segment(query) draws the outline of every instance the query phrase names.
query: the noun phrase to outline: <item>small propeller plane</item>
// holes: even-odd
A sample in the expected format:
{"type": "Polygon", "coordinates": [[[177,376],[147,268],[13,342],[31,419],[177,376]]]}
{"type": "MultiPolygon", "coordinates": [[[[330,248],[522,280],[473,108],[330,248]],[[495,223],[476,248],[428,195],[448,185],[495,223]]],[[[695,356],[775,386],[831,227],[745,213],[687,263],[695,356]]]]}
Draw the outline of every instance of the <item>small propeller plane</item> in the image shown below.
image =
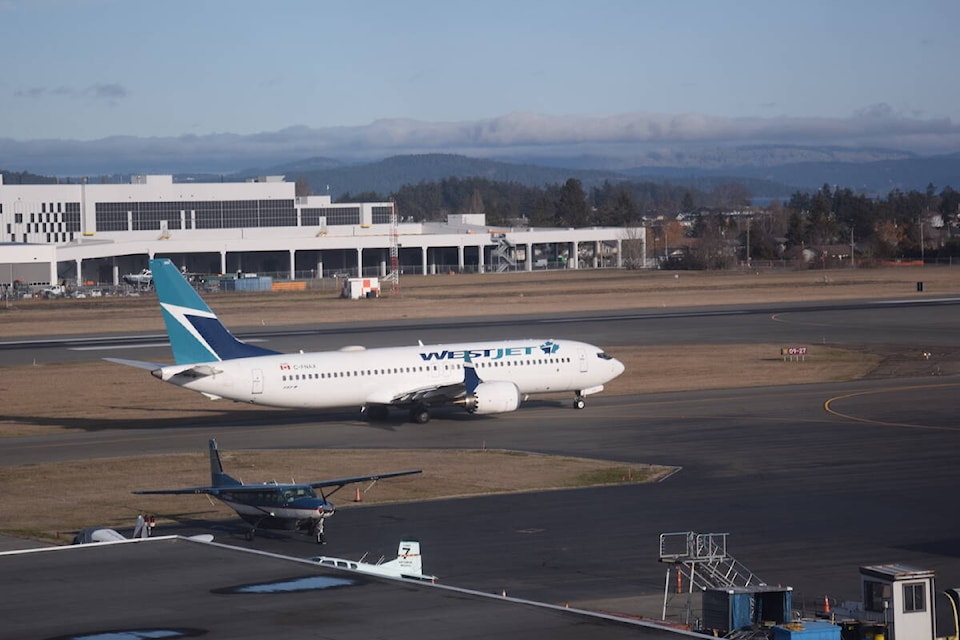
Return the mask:
{"type": "Polygon", "coordinates": [[[387,562],[382,559],[375,564],[364,562],[365,556],[357,561],[327,556],[316,556],[309,559],[320,564],[353,570],[376,575],[432,582],[438,582],[437,576],[424,574],[422,567],[422,557],[419,540],[402,540],[399,544],[396,558],[387,562]]]}
{"type": "Polygon", "coordinates": [[[224,473],[216,440],[210,439],[209,444],[211,475],[211,486],[177,489],[133,491],[134,494],[207,494],[215,497],[234,510],[246,522],[251,525],[246,537],[252,540],[258,528],[308,531],[320,543],[324,543],[324,521],[334,514],[335,507],[327,498],[346,485],[362,482],[422,473],[420,469],[318,481],[304,484],[282,484],[274,482],[259,484],[245,484],[224,473]],[[323,492],[327,487],[334,487],[331,491],[323,492]],[[318,496],[315,489],[321,489],[318,496]]]}

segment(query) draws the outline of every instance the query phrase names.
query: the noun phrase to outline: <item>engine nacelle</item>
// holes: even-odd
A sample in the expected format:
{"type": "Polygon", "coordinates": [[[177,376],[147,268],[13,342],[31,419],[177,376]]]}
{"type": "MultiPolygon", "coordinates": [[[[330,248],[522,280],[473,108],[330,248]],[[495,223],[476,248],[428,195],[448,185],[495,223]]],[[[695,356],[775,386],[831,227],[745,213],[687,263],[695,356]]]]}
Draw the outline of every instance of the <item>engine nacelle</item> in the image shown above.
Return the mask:
{"type": "Polygon", "coordinates": [[[468,412],[478,414],[489,414],[509,412],[516,410],[520,406],[521,396],[518,388],[514,383],[507,381],[494,381],[481,383],[475,389],[473,394],[467,397],[463,403],[468,412]]]}

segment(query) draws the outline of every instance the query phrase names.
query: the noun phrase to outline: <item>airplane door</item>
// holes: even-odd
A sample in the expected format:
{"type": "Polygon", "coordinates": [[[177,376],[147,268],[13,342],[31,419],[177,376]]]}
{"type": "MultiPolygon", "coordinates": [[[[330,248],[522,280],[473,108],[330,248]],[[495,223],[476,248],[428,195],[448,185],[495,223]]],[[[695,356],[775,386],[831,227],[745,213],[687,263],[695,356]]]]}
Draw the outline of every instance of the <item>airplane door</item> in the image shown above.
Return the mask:
{"type": "Polygon", "coordinates": [[[263,394],[263,386],[264,382],[262,369],[256,368],[252,370],[252,394],[263,394]]]}
{"type": "Polygon", "coordinates": [[[583,348],[578,348],[579,370],[582,374],[588,371],[588,362],[586,353],[583,348]]]}

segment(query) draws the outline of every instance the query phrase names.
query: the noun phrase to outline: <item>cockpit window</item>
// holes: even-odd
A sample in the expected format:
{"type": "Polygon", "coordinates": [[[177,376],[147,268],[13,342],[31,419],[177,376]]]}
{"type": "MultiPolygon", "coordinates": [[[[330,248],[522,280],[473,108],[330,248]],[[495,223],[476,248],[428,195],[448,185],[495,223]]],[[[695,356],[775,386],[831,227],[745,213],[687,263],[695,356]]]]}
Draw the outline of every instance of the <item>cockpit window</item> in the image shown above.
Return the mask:
{"type": "Polygon", "coordinates": [[[597,357],[603,360],[612,360],[613,358],[609,355],[604,352],[597,352],[597,357]]]}
{"type": "Polygon", "coordinates": [[[309,487],[297,487],[295,488],[285,489],[283,492],[283,502],[288,503],[300,498],[308,497],[312,498],[316,496],[315,492],[309,487]]]}

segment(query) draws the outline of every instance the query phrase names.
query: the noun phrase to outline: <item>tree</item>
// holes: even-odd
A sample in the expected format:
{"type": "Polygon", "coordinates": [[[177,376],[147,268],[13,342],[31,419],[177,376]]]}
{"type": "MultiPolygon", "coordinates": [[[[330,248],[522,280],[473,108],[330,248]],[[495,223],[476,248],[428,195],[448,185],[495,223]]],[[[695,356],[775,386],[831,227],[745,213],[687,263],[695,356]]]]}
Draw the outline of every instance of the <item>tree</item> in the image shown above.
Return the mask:
{"type": "Polygon", "coordinates": [[[295,186],[295,197],[306,197],[312,195],[312,190],[309,182],[307,178],[303,176],[296,177],[295,186]]]}
{"type": "Polygon", "coordinates": [[[464,213],[485,213],[483,199],[478,188],[474,188],[467,202],[464,206],[464,213]]]}
{"type": "Polygon", "coordinates": [[[644,260],[646,258],[645,243],[647,227],[625,227],[621,243],[621,259],[624,267],[628,269],[640,269],[645,267],[644,260]]]}
{"type": "Polygon", "coordinates": [[[537,227],[552,226],[554,219],[553,207],[546,197],[542,196],[535,204],[531,210],[529,216],[529,225],[532,227],[537,227]]]}
{"type": "Polygon", "coordinates": [[[555,218],[557,226],[564,227],[580,227],[589,226],[591,216],[582,184],[578,179],[569,178],[561,189],[559,198],[556,205],[555,218]]]}

